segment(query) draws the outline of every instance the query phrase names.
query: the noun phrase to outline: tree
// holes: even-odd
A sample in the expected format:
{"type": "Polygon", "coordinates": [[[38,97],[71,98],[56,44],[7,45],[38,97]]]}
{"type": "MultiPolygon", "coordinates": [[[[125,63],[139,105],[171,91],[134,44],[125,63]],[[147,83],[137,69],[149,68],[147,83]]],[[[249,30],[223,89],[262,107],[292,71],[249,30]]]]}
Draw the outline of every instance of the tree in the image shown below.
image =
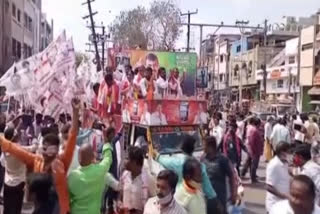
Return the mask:
{"type": "Polygon", "coordinates": [[[152,49],[168,51],[174,49],[175,43],[181,34],[180,15],[180,9],[170,0],[165,1],[161,0],[154,0],[150,5],[150,10],[140,6],[136,8],[128,11],[121,11],[114,21],[110,26],[110,30],[116,43],[123,46],[127,46],[129,48],[134,48],[138,46],[144,49],[152,47],[152,49]]]}
{"type": "Polygon", "coordinates": [[[119,16],[116,17],[110,28],[110,30],[116,43],[132,48],[136,46],[141,46],[142,48],[146,48],[148,42],[145,33],[144,28],[147,21],[147,12],[145,8],[140,6],[132,10],[126,11],[121,11],[119,16]]]}
{"type": "Polygon", "coordinates": [[[77,52],[75,53],[76,57],[76,68],[78,68],[82,61],[87,62],[89,61],[89,56],[85,54],[80,52],[77,52]]]}

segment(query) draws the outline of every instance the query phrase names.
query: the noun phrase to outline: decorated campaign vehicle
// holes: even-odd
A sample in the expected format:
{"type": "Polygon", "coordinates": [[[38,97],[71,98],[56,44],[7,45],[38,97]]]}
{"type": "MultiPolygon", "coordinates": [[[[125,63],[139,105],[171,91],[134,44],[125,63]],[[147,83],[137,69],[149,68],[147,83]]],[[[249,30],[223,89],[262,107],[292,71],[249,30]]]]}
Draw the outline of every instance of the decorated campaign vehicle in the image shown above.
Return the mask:
{"type": "MultiPolygon", "coordinates": [[[[139,146],[147,148],[150,155],[155,150],[161,155],[174,155],[182,152],[180,148],[184,137],[188,136],[193,136],[196,140],[195,156],[202,150],[202,137],[201,124],[206,124],[208,119],[207,108],[207,102],[203,100],[188,99],[184,100],[173,100],[163,99],[146,101],[141,99],[139,100],[130,99],[125,101],[123,104],[122,113],[124,145],[127,146],[139,146]]],[[[153,174],[157,174],[161,168],[157,163],[150,159],[149,166],[153,174]]]]}

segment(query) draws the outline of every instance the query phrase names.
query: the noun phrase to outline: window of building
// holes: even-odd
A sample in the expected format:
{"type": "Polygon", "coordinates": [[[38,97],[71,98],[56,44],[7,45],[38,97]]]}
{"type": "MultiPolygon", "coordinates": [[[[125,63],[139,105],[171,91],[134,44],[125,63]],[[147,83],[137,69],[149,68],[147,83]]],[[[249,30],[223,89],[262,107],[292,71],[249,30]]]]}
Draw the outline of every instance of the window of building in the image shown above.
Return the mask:
{"type": "Polygon", "coordinates": [[[284,81],[282,80],[277,80],[277,87],[279,88],[283,88],[284,86],[284,81]]]}
{"type": "Polygon", "coordinates": [[[220,55],[220,61],[222,64],[223,61],[223,57],[224,59],[223,55],[220,55]]]}
{"type": "Polygon", "coordinates": [[[21,59],[21,55],[22,49],[21,43],[17,41],[17,52],[16,50],[17,54],[17,58],[20,59],[21,59]]]}
{"type": "Polygon", "coordinates": [[[234,68],[234,78],[238,78],[239,65],[237,63],[234,68]]]}
{"type": "Polygon", "coordinates": [[[32,49],[29,45],[28,47],[28,57],[31,57],[32,55],[32,49]]]}
{"type": "Polygon", "coordinates": [[[10,4],[8,0],[6,0],[5,3],[5,12],[8,13],[9,11],[10,4]]]}
{"type": "Polygon", "coordinates": [[[23,57],[24,59],[28,58],[28,47],[26,43],[24,43],[23,50],[23,57]]]}
{"type": "Polygon", "coordinates": [[[17,18],[18,22],[21,22],[21,12],[18,8],[17,13],[17,18]]]}
{"type": "Polygon", "coordinates": [[[12,5],[12,16],[15,17],[16,17],[16,7],[14,3],[12,5]]]}
{"type": "Polygon", "coordinates": [[[289,64],[294,64],[295,62],[295,56],[290,56],[289,59],[289,64]]]}
{"type": "Polygon", "coordinates": [[[302,45],[302,51],[309,50],[307,49],[312,49],[313,47],[313,43],[308,43],[310,44],[306,44],[302,45]]]}
{"type": "Polygon", "coordinates": [[[25,12],[24,14],[24,27],[27,28],[28,26],[28,16],[25,12]]]}
{"type": "Polygon", "coordinates": [[[241,45],[238,45],[236,49],[236,51],[238,54],[241,50],[241,45]]]}
{"type": "Polygon", "coordinates": [[[32,32],[33,30],[32,18],[30,17],[29,16],[28,23],[28,30],[32,32]]]}
{"type": "Polygon", "coordinates": [[[219,77],[220,82],[224,81],[223,80],[223,74],[220,74],[219,77]]]}
{"type": "Polygon", "coordinates": [[[15,39],[13,37],[12,40],[12,55],[15,56],[18,54],[16,52],[17,48],[17,43],[15,39]]]}

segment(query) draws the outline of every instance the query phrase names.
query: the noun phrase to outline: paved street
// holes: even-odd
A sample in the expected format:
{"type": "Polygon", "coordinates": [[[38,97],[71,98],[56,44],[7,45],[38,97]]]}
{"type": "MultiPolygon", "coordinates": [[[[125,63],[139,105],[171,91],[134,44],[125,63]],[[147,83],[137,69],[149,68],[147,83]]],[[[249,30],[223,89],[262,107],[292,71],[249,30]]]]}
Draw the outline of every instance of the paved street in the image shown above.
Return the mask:
{"type": "MultiPolygon", "coordinates": [[[[251,184],[250,179],[243,179],[243,181],[245,189],[245,201],[246,209],[244,213],[245,214],[266,214],[265,207],[265,198],[266,192],[264,188],[265,188],[265,174],[266,164],[263,159],[263,161],[261,161],[259,169],[257,173],[259,177],[259,181],[261,181],[257,184],[251,184]]],[[[249,176],[247,173],[247,177],[249,176]]]]}

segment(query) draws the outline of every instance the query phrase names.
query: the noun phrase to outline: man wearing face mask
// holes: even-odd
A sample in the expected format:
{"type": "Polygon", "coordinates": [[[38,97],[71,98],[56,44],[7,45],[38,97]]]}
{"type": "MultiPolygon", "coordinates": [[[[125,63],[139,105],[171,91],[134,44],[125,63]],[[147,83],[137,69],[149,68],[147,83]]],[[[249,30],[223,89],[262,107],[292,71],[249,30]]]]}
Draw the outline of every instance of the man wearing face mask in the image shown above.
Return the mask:
{"type": "Polygon", "coordinates": [[[185,210],[177,203],[173,196],[175,192],[176,186],[178,182],[178,177],[173,171],[169,170],[163,170],[158,174],[157,179],[157,187],[158,191],[157,196],[150,199],[148,201],[145,206],[144,213],[145,214],[187,214],[185,210]]]}
{"type": "Polygon", "coordinates": [[[290,179],[288,161],[290,145],[286,142],[282,142],[276,145],[275,152],[275,157],[268,163],[266,173],[266,187],[267,191],[266,200],[266,209],[269,213],[274,204],[289,197],[289,191],[290,179]]]}
{"type": "Polygon", "coordinates": [[[320,166],[319,164],[315,162],[317,158],[316,159],[315,150],[315,146],[311,147],[311,146],[307,144],[304,144],[300,145],[296,148],[293,160],[295,166],[300,168],[300,172],[297,174],[302,174],[308,176],[314,183],[316,187],[316,204],[320,205],[320,166]],[[313,154],[311,156],[311,150],[313,154]]]}
{"type": "Polygon", "coordinates": [[[294,177],[290,184],[290,195],[289,200],[284,200],[277,203],[273,206],[269,214],[316,214],[320,213],[320,208],[315,203],[315,186],[311,179],[304,175],[299,175],[294,177]]]}
{"type": "Polygon", "coordinates": [[[206,208],[206,204],[204,196],[201,190],[202,188],[202,180],[201,165],[199,161],[194,158],[190,158],[185,161],[183,168],[183,182],[179,185],[175,194],[175,198],[180,205],[186,210],[188,214],[206,214],[207,212],[206,208]]]}

